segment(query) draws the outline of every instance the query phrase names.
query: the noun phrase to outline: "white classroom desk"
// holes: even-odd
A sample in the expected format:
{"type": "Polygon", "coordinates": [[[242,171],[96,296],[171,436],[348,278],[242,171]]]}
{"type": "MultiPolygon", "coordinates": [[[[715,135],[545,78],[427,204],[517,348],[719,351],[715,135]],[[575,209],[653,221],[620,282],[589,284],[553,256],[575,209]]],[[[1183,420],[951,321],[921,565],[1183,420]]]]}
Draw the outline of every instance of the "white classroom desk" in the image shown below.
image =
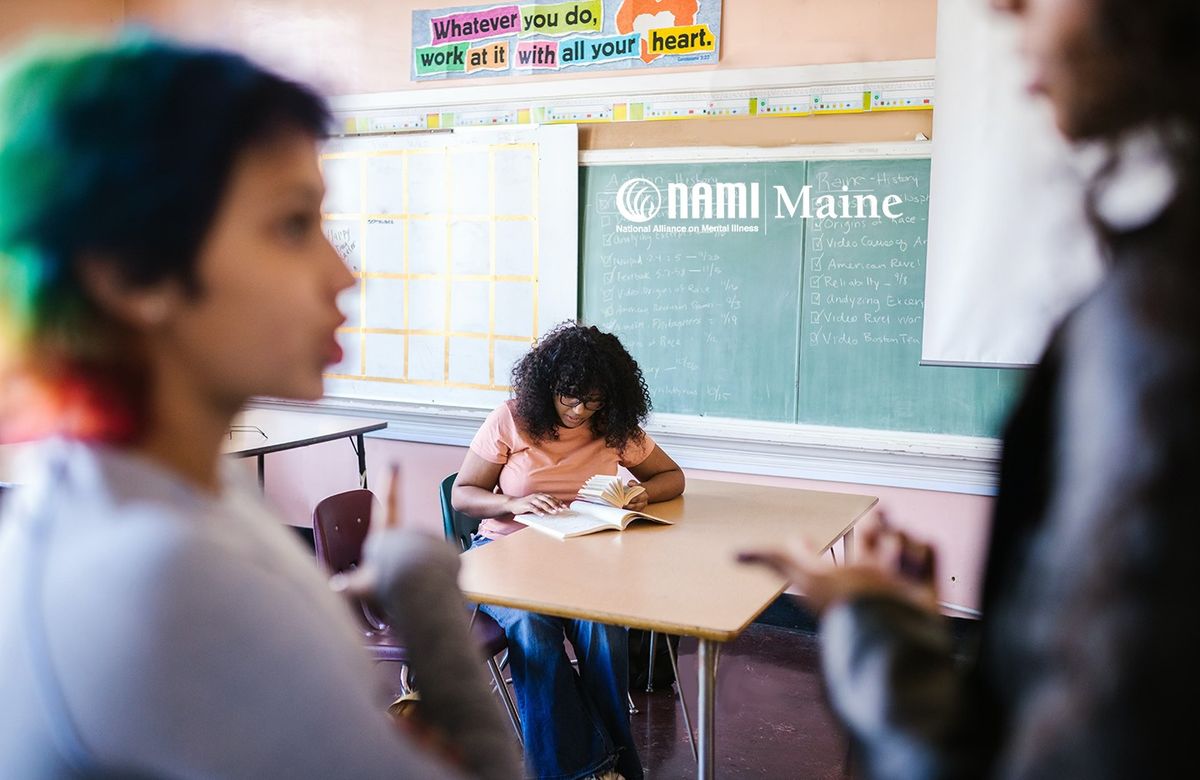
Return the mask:
{"type": "Polygon", "coordinates": [[[650,506],[648,512],[676,522],[673,526],[636,522],[624,531],[602,532],[562,541],[533,529],[524,529],[463,555],[459,584],[468,600],[555,615],[699,638],[699,721],[697,777],[707,780],[713,777],[717,651],[720,643],[734,639],[785,589],[786,581],[762,567],[737,563],[736,552],[749,548],[778,547],[788,536],[802,536],[822,553],[843,538],[849,552],[854,524],[876,504],[878,498],[870,496],[689,479],[683,496],[650,506]]]}
{"type": "Polygon", "coordinates": [[[366,433],[386,429],[389,423],[382,420],[291,411],[250,408],[245,410],[235,418],[221,450],[224,454],[239,458],[257,457],[258,479],[261,488],[265,479],[265,455],[272,453],[345,438],[353,439],[358,458],[358,469],[361,487],[367,488],[364,437],[366,433]]]}
{"type": "MultiPolygon", "coordinates": [[[[265,476],[265,455],[272,453],[350,437],[355,443],[361,485],[366,486],[366,457],[363,437],[367,433],[385,429],[389,423],[382,420],[280,410],[252,409],[244,411],[236,417],[222,446],[222,453],[237,458],[256,457],[258,462],[258,478],[261,487],[265,476]]],[[[0,445],[0,485],[10,485],[16,481],[19,461],[29,445],[0,445]]]]}

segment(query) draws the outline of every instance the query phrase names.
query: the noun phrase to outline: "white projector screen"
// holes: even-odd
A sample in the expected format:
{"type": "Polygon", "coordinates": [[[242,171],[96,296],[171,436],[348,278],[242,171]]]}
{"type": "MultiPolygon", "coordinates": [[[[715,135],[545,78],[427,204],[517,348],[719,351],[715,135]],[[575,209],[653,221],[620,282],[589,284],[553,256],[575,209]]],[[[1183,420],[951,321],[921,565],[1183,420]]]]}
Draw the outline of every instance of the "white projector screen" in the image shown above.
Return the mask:
{"type": "Polygon", "coordinates": [[[1036,363],[1052,326],[1093,286],[1100,273],[1099,253],[1086,226],[1083,209],[1083,180],[1052,122],[1048,106],[1026,93],[1024,69],[1018,58],[1014,23],[991,11],[983,0],[944,0],[938,4],[936,87],[924,330],[922,363],[1009,366],[1036,363]]]}

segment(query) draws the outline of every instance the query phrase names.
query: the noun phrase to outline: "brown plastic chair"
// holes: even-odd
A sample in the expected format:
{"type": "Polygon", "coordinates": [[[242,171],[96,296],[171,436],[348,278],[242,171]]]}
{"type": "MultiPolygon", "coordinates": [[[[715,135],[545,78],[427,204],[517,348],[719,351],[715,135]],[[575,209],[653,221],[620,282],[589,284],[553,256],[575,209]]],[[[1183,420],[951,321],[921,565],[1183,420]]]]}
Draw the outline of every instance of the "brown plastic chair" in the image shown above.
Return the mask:
{"type": "MultiPolygon", "coordinates": [[[[327,497],[318,503],[313,512],[313,529],[317,559],[331,574],[355,569],[360,562],[362,549],[369,527],[373,509],[378,504],[373,493],[365,489],[357,489],[327,497]]],[[[401,693],[409,693],[411,689],[407,671],[409,657],[402,641],[396,637],[384,619],[366,603],[360,601],[358,610],[364,645],[376,662],[391,662],[403,664],[400,679],[401,693]]],[[[520,741],[519,717],[494,658],[507,650],[507,641],[502,628],[491,618],[480,611],[471,617],[470,632],[473,639],[483,649],[490,672],[520,741]]]]}
{"type": "MultiPolygon", "coordinates": [[[[369,490],[353,490],[325,498],[314,508],[313,521],[314,543],[317,559],[331,574],[352,570],[358,566],[375,499],[369,490]]],[[[399,693],[408,693],[411,689],[407,673],[408,655],[403,643],[391,632],[386,622],[365,602],[358,600],[355,611],[363,645],[376,663],[402,663],[399,679],[399,693]]]]}

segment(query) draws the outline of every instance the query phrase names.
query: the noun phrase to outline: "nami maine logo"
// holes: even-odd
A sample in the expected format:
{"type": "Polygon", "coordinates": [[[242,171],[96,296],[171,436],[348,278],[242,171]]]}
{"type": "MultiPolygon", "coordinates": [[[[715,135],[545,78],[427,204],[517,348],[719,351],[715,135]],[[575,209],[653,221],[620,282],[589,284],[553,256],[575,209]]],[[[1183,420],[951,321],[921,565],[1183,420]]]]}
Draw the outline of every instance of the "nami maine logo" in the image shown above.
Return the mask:
{"type": "MultiPolygon", "coordinates": [[[[617,224],[616,231],[638,233],[661,232],[759,232],[760,213],[770,210],[769,196],[774,195],[774,213],[765,215],[770,219],[886,219],[896,221],[905,216],[897,207],[905,201],[901,195],[890,193],[881,198],[869,190],[873,183],[866,176],[832,179],[822,176],[817,186],[806,184],[793,196],[783,185],[764,185],[757,181],[725,181],[663,182],[663,188],[650,179],[641,177],[627,179],[618,188],[615,199],[616,209],[628,224],[617,224]],[[646,225],[661,213],[667,224],[646,225]]],[[[887,181],[875,182],[885,186],[887,181]]]]}
{"type": "Polygon", "coordinates": [[[616,208],[623,218],[631,222],[644,223],[653,219],[660,212],[662,205],[662,195],[658,187],[650,180],[643,178],[633,178],[624,182],[617,191],[616,198],[616,208]]]}

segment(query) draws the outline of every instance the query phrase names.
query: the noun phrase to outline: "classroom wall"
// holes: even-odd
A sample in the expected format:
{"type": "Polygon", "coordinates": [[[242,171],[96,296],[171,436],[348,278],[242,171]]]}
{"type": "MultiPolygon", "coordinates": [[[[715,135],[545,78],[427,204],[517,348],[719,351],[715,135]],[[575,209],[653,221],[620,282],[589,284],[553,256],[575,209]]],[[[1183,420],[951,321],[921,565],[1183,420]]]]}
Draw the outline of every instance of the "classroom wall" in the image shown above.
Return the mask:
{"type": "MultiPolygon", "coordinates": [[[[468,0],[336,0],[125,0],[127,19],[148,22],[188,39],[213,42],[254,53],[266,61],[338,94],[436,88],[438,84],[410,82],[411,10],[472,5],[468,0]]],[[[934,56],[936,0],[724,0],[720,69],[926,58],[934,56]]],[[[491,79],[487,83],[515,83],[522,79],[491,79]]],[[[612,76],[614,71],[602,71],[596,77],[612,76]]]]}
{"type": "MultiPolygon", "coordinates": [[[[30,29],[40,25],[105,30],[123,21],[142,22],[182,38],[237,48],[334,94],[431,88],[429,84],[413,85],[409,79],[410,10],[468,4],[460,0],[337,0],[15,0],[0,0],[0,48],[6,48],[30,29]]],[[[747,68],[934,57],[936,0],[725,0],[721,68],[747,68]]],[[[808,143],[910,140],[920,131],[931,138],[931,111],[763,120],[709,120],[581,127],[582,148],[606,148],[730,144],[762,146],[808,143]]],[[[970,608],[977,607],[990,501],[977,496],[689,470],[690,477],[877,494],[896,525],[936,541],[941,550],[942,599],[970,608]]],[[[291,523],[306,524],[317,500],[356,485],[356,458],[347,441],[271,455],[267,460],[267,493],[291,523]]],[[[380,488],[387,465],[401,463],[402,513],[409,524],[441,532],[436,487],[441,478],[459,468],[465,449],[376,439],[367,442],[371,487],[380,488]]],[[[489,83],[513,82],[517,79],[492,79],[489,83]]]]}
{"type": "MultiPolygon", "coordinates": [[[[386,0],[61,0],[0,0],[0,51],[37,28],[105,31],[125,22],[143,24],[181,38],[239,49],[332,95],[438,87],[430,82],[415,84],[409,78],[411,10],[470,4],[467,0],[423,0],[419,2],[390,2],[386,0]]],[[[787,66],[934,57],[936,0],[725,0],[720,69],[787,66]]],[[[773,119],[766,121],[735,119],[635,124],[621,123],[581,126],[581,149],[675,146],[738,145],[768,147],[801,144],[913,140],[919,133],[932,138],[932,112],[898,112],[868,116],[846,115],[773,119]]],[[[517,83],[531,79],[501,78],[487,83],[517,83]]],[[[593,77],[610,77],[621,74],[604,70],[593,77]]]]}
{"type": "Polygon", "coordinates": [[[0,0],[0,51],[4,51],[23,40],[28,36],[44,30],[65,31],[84,33],[104,33],[113,30],[125,19],[125,0],[0,0]]]}
{"type": "MultiPolygon", "coordinates": [[[[184,38],[238,48],[290,74],[314,84],[330,95],[435,88],[441,84],[410,81],[411,10],[473,4],[467,0],[421,0],[415,3],[386,0],[140,0],[126,0],[126,16],[184,38]]],[[[725,0],[720,69],[930,58],[934,56],[936,0],[725,0]]],[[[583,149],[726,144],[769,147],[796,144],[842,142],[911,141],[920,133],[932,138],[932,112],[899,112],[869,116],[832,116],[771,119],[767,122],[735,119],[635,124],[621,123],[582,126],[580,142],[583,149]]],[[[487,78],[486,84],[520,83],[538,78],[487,78]]],[[[602,71],[572,78],[612,77],[620,72],[602,71]]],[[[450,87],[482,83],[462,80],[445,83],[450,87]]],[[[680,69],[654,70],[662,75],[680,69]]]]}

